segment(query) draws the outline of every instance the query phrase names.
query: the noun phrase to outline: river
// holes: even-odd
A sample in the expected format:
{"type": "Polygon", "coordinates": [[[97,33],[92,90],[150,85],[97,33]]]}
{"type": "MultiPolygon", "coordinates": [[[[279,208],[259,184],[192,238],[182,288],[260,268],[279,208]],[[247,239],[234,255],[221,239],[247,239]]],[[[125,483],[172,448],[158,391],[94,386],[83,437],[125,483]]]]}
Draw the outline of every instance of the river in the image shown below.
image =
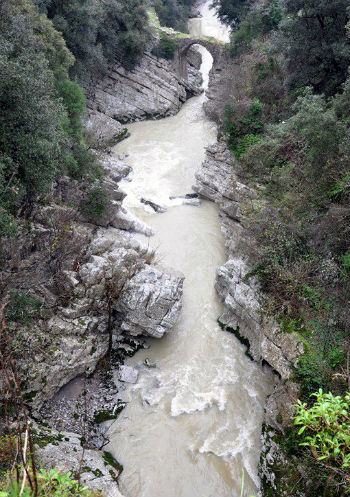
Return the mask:
{"type": "MultiPolygon", "coordinates": [[[[116,146],[115,154],[128,154],[127,162],[133,167],[132,181],[122,184],[127,196],[125,203],[129,210],[153,228],[156,234],[148,242],[157,249],[157,262],[185,273],[183,305],[181,317],[173,330],[161,340],[149,339],[150,349],[139,351],[127,364],[140,367],[139,381],[134,385],[128,385],[121,394],[127,405],[109,431],[110,442],[107,448],[125,467],[119,481],[120,491],[127,497],[236,497],[240,495],[242,469],[245,474],[245,493],[255,492],[259,486],[257,472],[264,401],[273,384],[271,373],[248,359],[244,348],[232,334],[222,331],[216,322],[223,309],[214,290],[215,271],[217,267],[225,262],[225,248],[216,205],[203,199],[200,206],[180,205],[178,201],[169,201],[169,196],[189,193],[194,182],[194,173],[204,159],[205,147],[216,140],[217,126],[208,120],[203,111],[203,103],[206,97],[204,92],[201,96],[190,99],[176,116],[160,120],[135,123],[128,126],[131,136],[116,146]],[[140,202],[141,197],[169,207],[165,213],[157,214],[140,202]],[[141,367],[146,357],[157,364],[156,368],[141,367]]],[[[191,20],[190,29],[193,34],[211,35],[226,41],[228,33],[211,11],[207,0],[201,7],[202,18],[191,20]]],[[[202,69],[205,88],[213,58],[204,48],[200,47],[203,59],[202,69]]]]}

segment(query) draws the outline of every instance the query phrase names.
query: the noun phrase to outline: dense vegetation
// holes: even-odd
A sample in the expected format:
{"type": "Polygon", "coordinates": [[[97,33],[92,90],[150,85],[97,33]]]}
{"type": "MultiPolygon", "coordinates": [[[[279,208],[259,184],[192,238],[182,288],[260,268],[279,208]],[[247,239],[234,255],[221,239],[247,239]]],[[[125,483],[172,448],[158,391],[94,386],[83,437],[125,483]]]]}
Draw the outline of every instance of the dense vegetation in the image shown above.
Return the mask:
{"type": "Polygon", "coordinates": [[[187,23],[191,8],[194,3],[194,0],[155,0],[155,8],[160,20],[162,25],[172,27],[178,31],[187,32],[187,23]]]}
{"type": "Polygon", "coordinates": [[[37,472],[37,492],[35,495],[28,482],[24,484],[22,490],[23,472],[20,473],[18,481],[9,475],[4,479],[0,481],[1,486],[0,493],[0,497],[15,497],[19,496],[26,497],[34,497],[34,495],[41,497],[102,497],[101,492],[89,490],[87,486],[80,484],[79,481],[73,478],[71,472],[63,474],[54,469],[48,470],[42,469],[37,472]]]}
{"type": "Polygon", "coordinates": [[[33,0],[38,4],[40,11],[46,13],[56,29],[63,34],[68,48],[74,54],[76,61],[75,65],[71,68],[71,74],[84,79],[89,76],[99,76],[105,73],[109,63],[119,60],[128,68],[132,68],[140,59],[149,39],[148,19],[143,0],[33,0]]]}
{"type": "MultiPolygon", "coordinates": [[[[221,116],[222,129],[234,154],[239,160],[238,166],[248,182],[257,183],[266,202],[251,214],[249,226],[258,242],[255,255],[255,268],[248,278],[255,274],[267,296],[266,313],[277,316],[282,331],[296,332],[304,343],[305,352],[294,375],[299,382],[301,401],[313,404],[316,398],[315,409],[323,410],[334,398],[309,397],[320,388],[331,392],[338,403],[346,403],[345,396],[350,387],[349,359],[350,355],[350,206],[350,140],[349,131],[350,109],[350,78],[349,9],[347,1],[286,0],[242,1],[216,0],[221,19],[233,26],[230,48],[232,58],[231,73],[227,74],[226,104],[221,116]]],[[[323,453],[307,495],[337,495],[349,490],[349,476],[348,456],[342,468],[336,467],[331,458],[323,458],[323,453]]],[[[298,448],[298,440],[294,438],[291,451],[308,466],[307,449],[298,448]]],[[[333,444],[342,422],[328,430],[328,438],[333,444]]],[[[348,435],[344,442],[348,455],[350,442],[348,435]]],[[[310,475],[316,469],[310,462],[310,475]]],[[[349,430],[348,424],[340,429],[349,430]]]]}
{"type": "Polygon", "coordinates": [[[107,202],[101,187],[95,184],[100,175],[98,165],[85,143],[82,122],[86,106],[84,91],[76,81],[76,75],[81,81],[102,75],[110,62],[119,59],[126,67],[132,67],[139,59],[149,38],[147,15],[142,0],[115,1],[81,0],[3,0],[0,5],[0,236],[15,236],[17,231],[16,218],[30,209],[36,199],[49,191],[54,180],[64,175],[90,183],[92,190],[82,209],[100,216],[107,202]]]}
{"type": "Polygon", "coordinates": [[[63,38],[53,27],[47,18],[39,15],[36,8],[24,0],[4,0],[0,5],[0,169],[1,182],[0,211],[0,236],[13,235],[17,232],[15,218],[19,210],[29,205],[37,195],[47,191],[56,177],[65,174],[78,178],[87,173],[93,161],[83,142],[81,118],[85,110],[85,99],[83,91],[77,84],[69,79],[68,72],[75,60],[66,47],[63,38]]]}

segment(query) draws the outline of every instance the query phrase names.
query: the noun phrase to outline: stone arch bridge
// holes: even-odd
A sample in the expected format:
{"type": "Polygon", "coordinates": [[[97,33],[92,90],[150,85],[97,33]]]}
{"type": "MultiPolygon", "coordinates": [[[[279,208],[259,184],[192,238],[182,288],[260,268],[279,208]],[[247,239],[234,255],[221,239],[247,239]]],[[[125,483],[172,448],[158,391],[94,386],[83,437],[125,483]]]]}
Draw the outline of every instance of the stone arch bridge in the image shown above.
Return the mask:
{"type": "Polygon", "coordinates": [[[216,70],[219,68],[220,64],[224,51],[224,44],[216,41],[212,41],[208,38],[201,37],[197,38],[187,37],[189,38],[177,38],[173,40],[176,45],[176,49],[174,55],[174,62],[175,68],[177,75],[186,81],[188,80],[187,63],[187,54],[189,49],[194,45],[200,45],[207,49],[213,58],[213,69],[216,70]]]}

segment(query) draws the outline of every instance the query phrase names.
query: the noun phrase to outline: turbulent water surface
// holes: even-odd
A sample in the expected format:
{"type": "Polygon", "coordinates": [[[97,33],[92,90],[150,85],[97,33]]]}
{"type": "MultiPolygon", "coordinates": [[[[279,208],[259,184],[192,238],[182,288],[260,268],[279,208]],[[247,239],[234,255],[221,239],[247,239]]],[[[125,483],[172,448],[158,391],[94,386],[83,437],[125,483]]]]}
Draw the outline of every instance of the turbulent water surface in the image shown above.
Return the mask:
{"type": "MultiPolygon", "coordinates": [[[[222,310],[214,289],[215,269],[226,260],[216,205],[203,200],[200,207],[181,205],[176,201],[169,200],[169,196],[189,193],[194,182],[194,174],[204,158],[205,147],[216,140],[216,126],[205,118],[202,108],[205,94],[188,101],[177,116],[156,121],[141,122],[130,125],[131,137],[115,147],[116,154],[129,154],[128,160],[134,170],[131,182],[123,184],[127,193],[126,204],[132,212],[152,226],[157,234],[148,242],[157,248],[158,262],[181,271],[185,274],[184,301],[181,318],[171,333],[161,340],[149,340],[151,348],[137,353],[128,363],[132,365],[141,365],[146,357],[158,365],[155,369],[140,367],[140,376],[137,384],[127,386],[121,396],[129,403],[110,429],[110,442],[107,448],[125,467],[119,482],[121,490],[126,497],[235,497],[240,494],[242,468],[246,476],[246,491],[255,491],[258,485],[257,470],[264,399],[272,384],[271,375],[249,360],[244,353],[244,348],[233,335],[219,329],[216,321],[222,310]],[[160,214],[148,211],[140,201],[141,197],[169,207],[166,213],[160,214]]],[[[209,9],[209,1],[201,7],[203,18],[190,21],[190,29],[195,34],[204,34],[227,40],[228,33],[209,9]]],[[[203,56],[202,70],[205,82],[212,62],[211,57],[205,49],[199,48],[203,56]]]]}

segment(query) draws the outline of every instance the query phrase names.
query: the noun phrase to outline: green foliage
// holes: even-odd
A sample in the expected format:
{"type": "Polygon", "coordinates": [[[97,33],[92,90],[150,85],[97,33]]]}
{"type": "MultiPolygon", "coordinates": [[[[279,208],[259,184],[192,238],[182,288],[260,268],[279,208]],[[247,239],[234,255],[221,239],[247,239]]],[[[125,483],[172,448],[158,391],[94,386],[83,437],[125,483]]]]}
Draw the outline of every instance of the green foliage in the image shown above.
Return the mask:
{"type": "Polygon", "coordinates": [[[0,236],[7,237],[15,236],[17,232],[16,214],[21,206],[32,202],[40,195],[48,191],[55,179],[67,173],[77,179],[85,175],[96,177],[96,161],[84,143],[82,119],[85,112],[86,102],[83,90],[78,84],[69,79],[68,72],[74,62],[74,58],[67,48],[61,34],[54,29],[51,22],[26,0],[15,2],[4,0],[0,5],[0,106],[2,110],[0,120],[0,236]]]}
{"type": "Polygon", "coordinates": [[[262,40],[265,35],[278,28],[282,18],[282,8],[277,0],[267,0],[258,7],[252,8],[245,17],[238,25],[237,29],[233,30],[230,43],[231,49],[231,54],[234,56],[240,53],[245,52],[251,48],[252,41],[256,39],[262,40]]]}
{"type": "Polygon", "coordinates": [[[122,2],[111,0],[100,2],[93,0],[47,0],[37,2],[42,11],[46,13],[58,31],[62,32],[68,47],[75,56],[76,63],[71,73],[84,80],[92,76],[101,76],[106,73],[109,64],[119,60],[128,68],[132,68],[140,59],[149,39],[149,31],[147,14],[142,0],[123,0],[122,2]]]}
{"type": "Polygon", "coordinates": [[[155,9],[160,21],[163,26],[171,27],[179,31],[183,32],[187,32],[187,21],[190,14],[190,10],[195,0],[156,0],[155,5],[155,9]]]}
{"type": "Polygon", "coordinates": [[[3,238],[11,238],[16,236],[18,231],[18,226],[16,221],[13,215],[5,210],[3,207],[0,207],[0,239],[3,238]]]}
{"type": "Polygon", "coordinates": [[[223,128],[228,137],[228,143],[231,149],[237,157],[242,156],[250,145],[256,143],[260,140],[257,135],[263,131],[263,106],[259,100],[255,99],[249,107],[243,116],[239,116],[233,106],[227,106],[223,128]]]}
{"type": "Polygon", "coordinates": [[[83,90],[77,83],[65,78],[65,79],[56,81],[56,87],[61,98],[67,113],[67,119],[65,123],[65,130],[71,137],[74,141],[74,143],[82,143],[82,124],[81,120],[82,116],[85,112],[86,106],[86,98],[83,90]]]}
{"type": "Polygon", "coordinates": [[[335,201],[339,201],[343,198],[349,193],[350,189],[350,173],[346,172],[342,177],[333,184],[331,186],[327,192],[328,195],[330,199],[335,201]]]}
{"type": "Polygon", "coordinates": [[[310,212],[310,204],[319,208],[328,204],[332,200],[345,200],[348,192],[348,174],[343,172],[349,167],[349,158],[346,151],[346,128],[343,122],[338,119],[332,102],[328,102],[324,97],[312,93],[310,89],[306,89],[292,107],[293,115],[284,122],[269,126],[266,133],[261,142],[251,148],[244,160],[255,173],[267,180],[269,193],[286,203],[286,207],[291,208],[295,211],[310,212]]]}
{"type": "MultiPolygon", "coordinates": [[[[350,302],[350,235],[349,228],[350,176],[349,129],[350,113],[349,40],[345,34],[349,16],[348,2],[341,0],[333,2],[306,0],[239,2],[219,1],[215,4],[236,9],[231,44],[231,55],[235,58],[232,68],[234,83],[226,93],[233,101],[226,110],[223,126],[231,149],[240,160],[234,164],[239,175],[256,185],[264,198],[247,210],[244,222],[257,241],[255,252],[255,269],[244,278],[257,277],[266,296],[265,309],[267,315],[277,317],[283,333],[296,333],[304,347],[304,354],[299,358],[293,379],[299,383],[300,398],[304,401],[316,390],[332,391],[331,397],[318,398],[320,413],[326,401],[334,411],[342,398],[349,404],[350,395],[346,394],[348,337],[350,324],[348,313],[350,302]],[[256,128],[251,134],[246,129],[249,104],[256,97],[265,109],[256,128]]],[[[264,488],[264,495],[298,494],[293,480],[300,478],[298,466],[305,471],[301,487],[306,483],[308,495],[345,495],[350,486],[348,458],[343,468],[340,459],[349,456],[349,414],[338,433],[329,431],[326,422],[320,430],[310,426],[303,434],[310,437],[307,441],[318,453],[317,459],[305,448],[298,447],[295,429],[286,430],[277,442],[288,455],[288,476],[280,467],[274,467],[276,489],[264,488]],[[282,485],[290,481],[291,488],[282,485]],[[341,429],[346,433],[345,441],[341,429]]]]}
{"type": "Polygon", "coordinates": [[[350,273],[350,250],[349,250],[343,255],[342,260],[342,264],[343,268],[346,273],[350,273]]]}
{"type": "Polygon", "coordinates": [[[252,3],[252,0],[213,0],[212,4],[214,8],[216,8],[218,15],[222,22],[223,22],[234,27],[238,23],[239,23],[244,16],[247,12],[249,8],[252,3]]]}
{"type": "Polygon", "coordinates": [[[15,291],[10,293],[10,300],[5,312],[5,316],[8,323],[15,322],[27,326],[31,324],[33,319],[40,317],[40,311],[42,307],[42,302],[38,299],[34,297],[27,293],[15,291]]]}
{"type": "Polygon", "coordinates": [[[55,90],[52,82],[54,78],[43,50],[40,50],[41,40],[35,33],[35,26],[38,22],[34,9],[27,9],[26,1],[20,1],[15,8],[10,0],[4,0],[0,7],[0,106],[3,110],[0,116],[0,147],[7,166],[3,173],[8,190],[12,192],[15,204],[25,192],[29,195],[47,190],[58,170],[60,159],[66,140],[63,125],[66,116],[63,106],[55,94],[55,90]],[[16,196],[18,182],[22,187],[16,196]]]}
{"type": "Polygon", "coordinates": [[[172,39],[165,34],[166,33],[161,33],[159,42],[157,46],[152,49],[152,52],[156,57],[168,59],[173,59],[176,46],[172,39]]]}
{"type": "MultiPolygon", "coordinates": [[[[17,441],[15,436],[9,435],[0,435],[0,473],[8,471],[11,467],[16,458],[17,446],[17,441]]],[[[1,492],[0,496],[1,497],[1,492]]]]}
{"type": "Polygon", "coordinates": [[[80,207],[82,212],[85,214],[90,221],[95,221],[99,219],[105,212],[107,208],[109,202],[108,197],[105,190],[100,186],[98,185],[91,188],[88,192],[86,198],[82,202],[80,207]]]}
{"type": "Polygon", "coordinates": [[[337,0],[330,3],[326,0],[286,0],[285,5],[286,10],[283,25],[283,31],[286,42],[285,46],[288,69],[288,77],[287,84],[292,91],[307,86],[312,86],[317,93],[324,93],[332,95],[339,91],[346,78],[348,66],[350,62],[350,51],[349,42],[346,36],[346,25],[349,19],[348,0],[337,0]]]}
{"type": "MultiPolygon", "coordinates": [[[[40,469],[37,474],[38,484],[38,497],[101,497],[102,494],[98,491],[92,491],[86,486],[82,485],[76,480],[72,478],[72,474],[70,472],[63,474],[55,469],[45,470],[47,469],[40,469]]],[[[26,484],[22,493],[20,493],[21,487],[21,482],[19,483],[13,479],[8,478],[6,483],[5,489],[0,493],[0,497],[19,497],[19,495],[26,497],[33,497],[34,494],[29,485],[26,484]]]]}
{"type": "Polygon", "coordinates": [[[133,68],[140,60],[150,39],[150,35],[148,17],[143,0],[124,0],[120,3],[113,0],[109,0],[102,3],[102,7],[103,11],[100,15],[103,21],[99,23],[97,40],[102,46],[103,54],[107,63],[114,62],[117,56],[128,69],[133,68]]]}
{"type": "Polygon", "coordinates": [[[306,353],[299,359],[296,377],[300,383],[301,387],[301,393],[304,399],[305,398],[309,397],[314,391],[320,388],[325,389],[329,389],[332,385],[332,383],[330,371],[333,372],[328,361],[327,356],[325,359],[322,348],[317,347],[309,347],[306,353]]]}
{"type": "Polygon", "coordinates": [[[348,484],[350,481],[350,394],[348,393],[343,396],[335,396],[330,392],[325,394],[321,388],[317,393],[311,395],[316,398],[316,402],[311,406],[298,400],[296,407],[295,425],[301,426],[298,433],[303,436],[303,442],[299,445],[309,447],[313,455],[318,461],[322,461],[333,469],[337,474],[341,476],[343,486],[345,490],[350,491],[348,484]]]}
{"type": "Polygon", "coordinates": [[[305,89],[303,96],[299,96],[293,107],[294,115],[288,120],[286,128],[287,132],[290,130],[304,139],[307,149],[307,155],[310,161],[315,166],[315,171],[318,175],[321,167],[327,165],[336,158],[340,150],[340,144],[346,139],[346,129],[343,123],[338,120],[333,107],[328,104],[327,100],[320,96],[312,94],[311,89],[305,89]]]}

